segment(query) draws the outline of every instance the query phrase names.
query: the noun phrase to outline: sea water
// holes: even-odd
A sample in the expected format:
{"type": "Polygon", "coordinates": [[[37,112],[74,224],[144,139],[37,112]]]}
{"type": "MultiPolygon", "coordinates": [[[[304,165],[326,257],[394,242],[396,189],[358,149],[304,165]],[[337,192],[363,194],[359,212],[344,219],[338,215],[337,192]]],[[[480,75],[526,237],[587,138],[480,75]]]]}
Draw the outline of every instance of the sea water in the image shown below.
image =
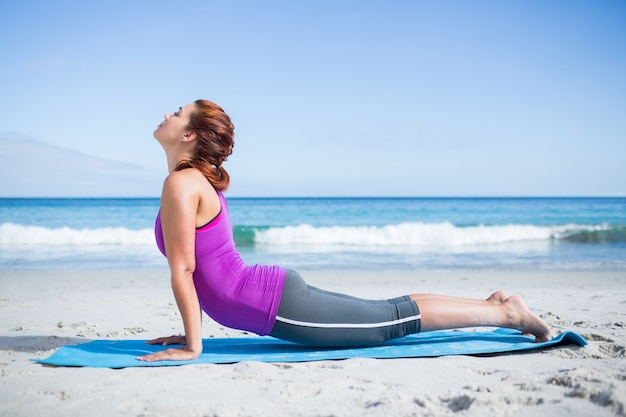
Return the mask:
{"type": "MultiPolygon", "coordinates": [[[[358,270],[403,269],[479,269],[626,270],[626,198],[231,198],[227,196],[236,244],[245,261],[250,264],[277,264],[296,269],[354,269],[358,270]]],[[[167,268],[167,264],[154,243],[154,220],[159,208],[159,200],[150,198],[90,199],[0,198],[0,269],[144,269],[167,268]]]]}

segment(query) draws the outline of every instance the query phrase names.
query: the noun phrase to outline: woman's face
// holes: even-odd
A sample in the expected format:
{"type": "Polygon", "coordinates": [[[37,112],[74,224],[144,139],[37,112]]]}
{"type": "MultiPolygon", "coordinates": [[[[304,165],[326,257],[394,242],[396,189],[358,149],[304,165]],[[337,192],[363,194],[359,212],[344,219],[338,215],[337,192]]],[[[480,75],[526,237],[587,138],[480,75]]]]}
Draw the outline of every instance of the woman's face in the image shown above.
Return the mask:
{"type": "Polygon", "coordinates": [[[180,108],[174,113],[167,113],[164,115],[164,119],[158,126],[152,135],[161,143],[180,140],[184,138],[185,134],[188,133],[187,128],[190,120],[190,116],[195,106],[194,102],[180,108]]]}

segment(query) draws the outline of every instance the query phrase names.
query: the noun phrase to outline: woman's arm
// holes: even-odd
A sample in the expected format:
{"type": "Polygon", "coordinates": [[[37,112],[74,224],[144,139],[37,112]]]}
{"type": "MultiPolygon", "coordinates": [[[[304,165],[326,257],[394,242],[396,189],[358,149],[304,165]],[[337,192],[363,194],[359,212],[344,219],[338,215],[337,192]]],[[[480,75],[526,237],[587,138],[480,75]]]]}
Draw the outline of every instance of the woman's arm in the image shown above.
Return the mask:
{"type": "Polygon", "coordinates": [[[198,299],[193,280],[193,273],[195,269],[195,242],[196,216],[200,202],[200,190],[190,169],[174,172],[169,175],[165,182],[161,199],[161,221],[166,252],[171,274],[171,284],[178,308],[182,317],[186,338],[186,347],[169,349],[137,358],[146,361],[171,360],[192,360],[197,358],[202,351],[201,318],[201,312],[198,299]]]}

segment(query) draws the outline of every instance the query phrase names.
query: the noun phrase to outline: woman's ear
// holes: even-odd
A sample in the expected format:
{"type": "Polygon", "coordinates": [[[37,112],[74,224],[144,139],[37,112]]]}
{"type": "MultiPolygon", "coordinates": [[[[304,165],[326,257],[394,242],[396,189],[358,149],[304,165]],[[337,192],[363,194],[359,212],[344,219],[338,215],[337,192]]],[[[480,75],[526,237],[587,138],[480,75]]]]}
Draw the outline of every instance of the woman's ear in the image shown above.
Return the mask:
{"type": "Polygon", "coordinates": [[[187,131],[189,132],[185,132],[183,136],[183,142],[191,142],[196,139],[196,134],[195,132],[187,131]]]}

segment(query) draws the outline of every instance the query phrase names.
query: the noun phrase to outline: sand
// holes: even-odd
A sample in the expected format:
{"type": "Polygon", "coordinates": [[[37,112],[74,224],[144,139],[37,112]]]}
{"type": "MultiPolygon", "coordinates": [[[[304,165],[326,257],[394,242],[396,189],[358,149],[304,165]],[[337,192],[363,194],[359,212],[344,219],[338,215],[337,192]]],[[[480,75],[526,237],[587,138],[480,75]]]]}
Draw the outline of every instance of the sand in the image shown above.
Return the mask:
{"type": "MultiPolygon", "coordinates": [[[[482,298],[498,288],[522,295],[529,306],[557,330],[575,329],[590,341],[588,347],[569,346],[540,351],[481,357],[461,356],[387,360],[363,359],[287,364],[246,362],[229,365],[191,365],[178,367],[110,369],[48,367],[28,361],[49,356],[57,347],[99,339],[145,339],[180,333],[182,326],[169,286],[168,271],[0,271],[0,416],[383,416],[626,416],[626,272],[466,271],[391,271],[369,272],[341,271],[300,271],[313,285],[366,297],[383,298],[410,292],[430,292],[482,298]]],[[[205,317],[203,337],[239,337],[244,333],[226,329],[205,317]]]]}

